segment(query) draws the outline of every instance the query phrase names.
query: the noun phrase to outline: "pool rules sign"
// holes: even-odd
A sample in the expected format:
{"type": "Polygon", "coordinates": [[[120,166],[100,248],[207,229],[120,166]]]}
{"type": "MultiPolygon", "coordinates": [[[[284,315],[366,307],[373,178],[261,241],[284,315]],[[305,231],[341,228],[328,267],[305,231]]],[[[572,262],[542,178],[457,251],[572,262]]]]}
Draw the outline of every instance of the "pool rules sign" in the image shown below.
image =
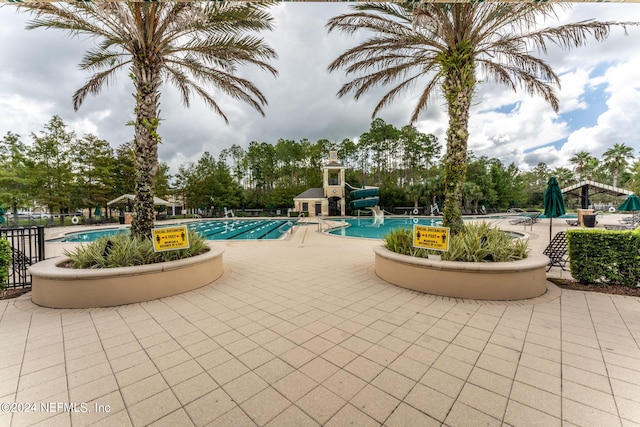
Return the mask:
{"type": "Polygon", "coordinates": [[[176,226],[170,227],[156,228],[152,229],[152,233],[154,245],[154,251],[156,252],[183,249],[189,248],[189,241],[188,237],[187,226],[176,226]]]}
{"type": "Polygon", "coordinates": [[[449,233],[450,231],[449,227],[443,227],[423,226],[414,224],[413,229],[413,245],[414,247],[444,251],[449,251],[449,233]]]}

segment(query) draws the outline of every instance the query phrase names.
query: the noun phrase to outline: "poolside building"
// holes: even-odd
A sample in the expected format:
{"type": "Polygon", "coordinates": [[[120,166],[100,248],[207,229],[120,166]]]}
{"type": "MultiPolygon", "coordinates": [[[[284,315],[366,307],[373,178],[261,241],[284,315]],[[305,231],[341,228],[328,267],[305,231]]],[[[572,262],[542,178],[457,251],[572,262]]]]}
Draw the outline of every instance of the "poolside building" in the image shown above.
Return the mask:
{"type": "Polygon", "coordinates": [[[337,151],[330,150],[328,162],[323,165],[323,188],[312,188],[308,189],[294,198],[294,209],[298,212],[307,212],[309,216],[345,216],[345,167],[338,159],[337,151]]]}

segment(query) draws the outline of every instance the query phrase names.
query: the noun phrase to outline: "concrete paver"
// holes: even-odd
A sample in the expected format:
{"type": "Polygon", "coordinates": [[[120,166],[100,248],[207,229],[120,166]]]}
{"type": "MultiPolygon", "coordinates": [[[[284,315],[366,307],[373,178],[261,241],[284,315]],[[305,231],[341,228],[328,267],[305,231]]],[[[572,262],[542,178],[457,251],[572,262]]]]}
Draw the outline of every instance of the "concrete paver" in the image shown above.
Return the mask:
{"type": "MultiPolygon", "coordinates": [[[[374,276],[372,248],[381,242],[318,234],[316,225],[298,226],[289,240],[273,242],[223,242],[225,273],[216,282],[194,291],[164,299],[119,307],[81,310],[55,310],[34,306],[28,293],[15,300],[0,301],[0,425],[133,425],[289,426],[318,425],[405,426],[512,425],[640,425],[640,298],[560,290],[550,283],[548,293],[539,298],[517,302],[471,301],[425,295],[391,285],[374,276]]],[[[529,234],[532,251],[541,252],[548,242],[548,221],[529,227],[500,225],[529,234]]],[[[554,266],[549,274],[565,278],[570,274],[554,266]]],[[[568,227],[557,219],[554,232],[568,227]]]]}

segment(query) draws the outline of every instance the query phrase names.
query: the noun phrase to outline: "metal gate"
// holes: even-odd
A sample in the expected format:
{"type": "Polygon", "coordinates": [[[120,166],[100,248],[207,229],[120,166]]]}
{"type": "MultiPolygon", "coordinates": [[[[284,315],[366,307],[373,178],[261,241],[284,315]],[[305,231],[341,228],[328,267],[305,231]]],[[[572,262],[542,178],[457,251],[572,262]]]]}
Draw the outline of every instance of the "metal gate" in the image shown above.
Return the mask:
{"type": "Polygon", "coordinates": [[[8,288],[23,288],[31,286],[31,277],[28,273],[29,266],[45,259],[45,251],[44,226],[36,226],[38,227],[21,228],[0,228],[0,238],[4,238],[8,240],[11,247],[12,255],[9,267],[9,275],[7,283],[4,285],[8,288]]]}

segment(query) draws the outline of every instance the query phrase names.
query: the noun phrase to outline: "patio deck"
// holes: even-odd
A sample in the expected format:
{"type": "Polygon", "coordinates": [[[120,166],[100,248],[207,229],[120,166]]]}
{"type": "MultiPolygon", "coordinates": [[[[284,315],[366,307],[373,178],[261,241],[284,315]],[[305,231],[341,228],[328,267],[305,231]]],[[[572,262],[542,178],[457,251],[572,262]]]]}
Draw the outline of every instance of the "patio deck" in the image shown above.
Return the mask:
{"type": "MultiPolygon", "coordinates": [[[[513,302],[482,302],[429,296],[390,285],[374,275],[372,247],[381,242],[322,235],[311,225],[297,228],[289,240],[274,242],[225,242],[225,274],[213,284],[175,297],[119,307],[82,310],[52,310],[33,305],[28,294],[13,300],[0,301],[0,403],[0,425],[15,426],[155,425],[180,426],[379,426],[543,425],[640,426],[640,298],[560,290],[550,283],[548,293],[537,299],[513,302]]],[[[548,242],[548,221],[532,226],[532,249],[541,252],[548,242]]],[[[554,221],[555,232],[567,227],[563,220],[554,221]]],[[[555,267],[550,274],[569,274],[555,267]]],[[[522,226],[502,226],[521,232],[522,226]]]]}

